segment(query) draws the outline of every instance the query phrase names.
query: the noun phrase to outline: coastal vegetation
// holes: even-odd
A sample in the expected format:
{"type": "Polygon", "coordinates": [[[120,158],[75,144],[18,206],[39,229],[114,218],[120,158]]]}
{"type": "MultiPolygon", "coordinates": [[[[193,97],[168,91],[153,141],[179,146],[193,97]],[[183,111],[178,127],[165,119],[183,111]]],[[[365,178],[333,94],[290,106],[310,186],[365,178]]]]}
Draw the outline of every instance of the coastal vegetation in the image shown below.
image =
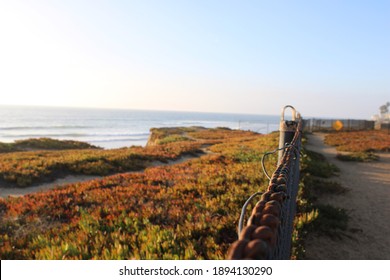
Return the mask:
{"type": "Polygon", "coordinates": [[[325,138],[325,143],[329,145],[336,146],[337,150],[345,153],[339,153],[337,156],[338,159],[344,161],[349,161],[368,162],[375,161],[379,160],[379,156],[375,152],[390,152],[390,135],[388,131],[380,130],[368,130],[366,131],[358,131],[342,132],[332,133],[328,134],[325,138]]]}
{"type": "Polygon", "coordinates": [[[33,138],[29,139],[23,140],[18,140],[13,143],[4,143],[0,142],[0,153],[5,153],[21,151],[44,150],[55,150],[78,149],[98,149],[99,147],[83,142],[71,140],[58,140],[50,138],[33,138]]]}
{"type": "Polygon", "coordinates": [[[349,161],[368,162],[377,161],[379,160],[379,156],[373,152],[353,152],[355,153],[345,154],[338,153],[336,157],[340,160],[345,161],[349,161]]]}
{"type": "MultiPolygon", "coordinates": [[[[146,168],[143,172],[121,173],[82,183],[74,183],[45,192],[31,194],[20,197],[10,197],[0,200],[0,259],[225,259],[228,248],[237,238],[236,230],[242,206],[250,194],[267,189],[268,181],[261,168],[261,158],[264,153],[275,149],[278,145],[279,133],[263,135],[252,132],[221,128],[215,129],[193,128],[167,128],[154,130],[146,148],[138,147],[109,150],[88,149],[84,150],[21,152],[5,154],[9,156],[9,162],[19,162],[21,156],[42,157],[40,161],[68,162],[70,166],[84,166],[83,172],[87,173],[86,163],[93,162],[100,168],[96,173],[102,174],[130,169],[139,164],[137,168],[146,168]],[[177,164],[149,168],[145,163],[154,160],[165,161],[178,158],[191,152],[196,158],[177,164]],[[163,141],[168,138],[173,141],[163,141]]],[[[330,194],[342,194],[347,190],[338,184],[327,179],[338,174],[338,168],[328,163],[322,155],[303,149],[301,159],[300,187],[297,202],[297,212],[293,235],[293,259],[305,259],[305,239],[313,232],[339,237],[347,225],[348,217],[345,210],[318,203],[318,196],[330,194]]],[[[270,173],[276,168],[277,154],[267,157],[266,168],[270,173]]],[[[40,163],[32,159],[16,170],[23,170],[29,166],[35,170],[40,163]]],[[[37,181],[45,180],[47,174],[43,173],[37,181]]],[[[68,167],[67,172],[80,172],[68,167]]],[[[43,170],[52,170],[41,164],[43,170]]],[[[249,208],[254,206],[254,201],[249,208]]]]}
{"type": "MultiPolygon", "coordinates": [[[[0,199],[0,258],[5,259],[224,259],[229,246],[236,238],[236,228],[240,210],[244,202],[252,193],[263,190],[267,187],[267,179],[261,171],[259,156],[266,151],[274,149],[278,142],[278,134],[261,135],[253,132],[217,129],[187,132],[193,141],[181,141],[154,145],[146,147],[144,153],[152,151],[188,151],[187,145],[198,148],[202,145],[208,145],[210,153],[183,163],[169,166],[151,167],[142,172],[129,174],[119,174],[83,183],[73,184],[46,192],[4,199],[0,199]]],[[[277,157],[270,157],[266,164],[269,170],[274,170],[277,157]]],[[[124,151],[116,150],[117,155],[124,151]]],[[[139,147],[139,153],[144,149],[139,147]]]]}
{"type": "MultiPolygon", "coordinates": [[[[166,162],[169,160],[174,160],[186,154],[195,154],[201,152],[202,142],[181,142],[177,144],[169,142],[164,145],[150,146],[145,148],[137,146],[126,148],[108,150],[98,149],[91,147],[87,149],[55,150],[40,150],[36,151],[4,153],[0,154],[0,182],[7,186],[25,187],[45,181],[51,181],[71,174],[98,175],[102,176],[121,172],[141,170],[149,166],[152,162],[157,161],[166,162]]],[[[52,142],[46,141],[52,147],[52,142]]],[[[67,141],[62,146],[67,146],[67,141]]],[[[32,140],[28,143],[34,143],[32,140]]]]}
{"type": "Polygon", "coordinates": [[[336,146],[337,151],[354,152],[377,152],[382,151],[386,152],[390,151],[390,135],[388,131],[382,130],[368,130],[364,131],[360,131],[340,132],[331,133],[326,135],[325,139],[325,143],[329,145],[336,146]]]}

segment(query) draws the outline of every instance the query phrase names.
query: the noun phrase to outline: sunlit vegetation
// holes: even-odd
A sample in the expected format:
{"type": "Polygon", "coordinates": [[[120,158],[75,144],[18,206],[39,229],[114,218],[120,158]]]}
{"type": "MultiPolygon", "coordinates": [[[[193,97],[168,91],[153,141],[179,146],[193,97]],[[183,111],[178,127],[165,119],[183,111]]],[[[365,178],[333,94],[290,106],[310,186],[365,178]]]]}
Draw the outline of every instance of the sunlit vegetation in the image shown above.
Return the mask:
{"type": "Polygon", "coordinates": [[[339,153],[336,157],[340,160],[345,161],[350,161],[367,162],[379,161],[379,156],[376,154],[372,152],[354,152],[356,153],[344,154],[339,153]]]}
{"type": "Polygon", "coordinates": [[[202,127],[168,127],[164,128],[153,128],[149,131],[152,131],[147,144],[149,146],[159,145],[168,143],[184,141],[190,141],[192,140],[188,135],[189,132],[193,132],[201,130],[206,130],[206,128],[202,127]]]}
{"type": "Polygon", "coordinates": [[[44,181],[49,181],[62,176],[70,174],[103,175],[107,175],[120,172],[141,170],[149,166],[151,162],[156,161],[166,162],[169,160],[173,160],[187,154],[194,154],[201,152],[200,148],[202,144],[193,142],[181,142],[177,144],[173,143],[169,143],[162,145],[146,147],[135,147],[107,150],[98,149],[68,150],[49,151],[45,150],[24,152],[4,153],[0,155],[0,179],[6,184],[13,186],[25,187],[37,183],[44,181]]]}
{"type": "MultiPolygon", "coordinates": [[[[0,200],[0,259],[224,259],[228,248],[233,241],[237,239],[236,229],[240,211],[244,202],[252,193],[263,190],[267,187],[268,181],[261,170],[259,156],[266,151],[276,148],[278,135],[274,134],[267,135],[223,129],[211,131],[185,132],[182,137],[190,137],[192,141],[180,141],[154,145],[146,148],[134,147],[129,149],[131,155],[151,156],[159,153],[173,157],[198,149],[200,145],[207,144],[212,153],[180,164],[147,168],[144,172],[128,174],[123,173],[84,183],[73,184],[43,193],[32,194],[21,197],[11,197],[0,200]],[[219,137],[211,137],[213,132],[218,133],[219,137]],[[211,142],[204,141],[211,138],[211,142]]],[[[85,153],[102,153],[107,157],[126,157],[127,149],[106,151],[92,151],[86,150],[79,154],[80,158],[85,153]]],[[[265,166],[271,171],[275,168],[276,156],[270,156],[265,166]]]]}
{"type": "Polygon", "coordinates": [[[257,133],[249,131],[236,130],[232,130],[228,128],[226,128],[220,127],[222,128],[208,129],[204,129],[196,131],[189,132],[188,135],[198,139],[217,140],[221,140],[238,138],[242,139],[243,137],[247,138],[248,137],[252,137],[258,135],[257,133]]]}
{"type": "Polygon", "coordinates": [[[369,130],[367,131],[343,132],[329,133],[325,138],[325,143],[329,145],[336,146],[337,151],[354,152],[362,152],[385,151],[390,151],[390,135],[388,131],[380,130],[369,130]]]}
{"type": "MultiPolygon", "coordinates": [[[[48,170],[43,162],[64,162],[67,157],[70,166],[76,162],[87,172],[89,166],[82,163],[95,162],[97,166],[113,171],[109,166],[123,167],[124,161],[133,164],[136,157],[139,164],[155,157],[163,159],[180,157],[183,153],[193,153],[207,146],[208,153],[180,164],[146,168],[144,172],[132,173],[122,173],[87,182],[72,184],[45,192],[16,197],[0,198],[0,259],[225,259],[228,248],[237,238],[236,229],[242,205],[250,195],[258,191],[264,191],[269,183],[262,171],[260,160],[265,151],[274,150],[278,144],[278,133],[262,135],[251,132],[223,129],[199,129],[195,131],[177,129],[175,134],[189,139],[161,144],[160,140],[170,136],[163,133],[154,137],[154,143],[146,148],[134,147],[128,149],[68,151],[40,151],[42,170],[48,170]]],[[[302,159],[301,187],[298,198],[298,212],[294,232],[293,258],[304,258],[304,240],[308,233],[319,228],[328,228],[331,234],[345,226],[346,220],[342,217],[343,211],[316,204],[312,185],[321,183],[313,179],[312,173],[322,176],[335,171],[335,167],[320,164],[323,160],[321,156],[305,150],[302,159]],[[323,174],[316,169],[325,167],[329,170],[323,174]],[[333,219],[343,218],[340,224],[335,225],[333,219]],[[314,164],[315,168],[308,167],[314,164]]],[[[38,168],[38,153],[9,153],[19,158],[13,163],[19,162],[21,156],[27,157],[26,164],[14,169],[23,170],[32,165],[34,171],[38,168]]],[[[277,154],[267,157],[266,169],[272,173],[276,166],[277,154]]],[[[341,186],[323,183],[322,192],[342,191],[341,186]]]]}
{"type": "Polygon", "coordinates": [[[83,142],[71,140],[59,140],[48,138],[31,138],[33,139],[18,140],[13,143],[4,143],[0,142],[0,153],[9,152],[23,151],[40,150],[55,150],[78,149],[95,149],[100,148],[93,145],[83,142]]]}

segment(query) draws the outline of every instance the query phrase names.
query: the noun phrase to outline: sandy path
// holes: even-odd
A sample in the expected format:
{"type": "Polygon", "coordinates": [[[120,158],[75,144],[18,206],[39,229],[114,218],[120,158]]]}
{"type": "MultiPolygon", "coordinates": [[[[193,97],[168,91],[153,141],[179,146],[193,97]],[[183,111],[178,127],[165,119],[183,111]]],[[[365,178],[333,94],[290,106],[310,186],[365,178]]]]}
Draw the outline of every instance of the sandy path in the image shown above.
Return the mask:
{"type": "Polygon", "coordinates": [[[349,229],[347,233],[351,238],[346,237],[341,240],[334,240],[325,236],[312,236],[308,238],[306,245],[306,259],[390,259],[390,153],[379,153],[381,161],[370,163],[346,162],[337,160],[335,157],[337,153],[335,148],[323,144],[324,134],[308,135],[308,141],[307,148],[322,154],[332,163],[340,168],[340,176],[331,179],[337,181],[350,190],[346,194],[326,196],[320,199],[320,203],[327,203],[337,207],[345,208],[350,216],[349,229]]]}
{"type": "Polygon", "coordinates": [[[52,182],[48,183],[41,184],[37,186],[34,186],[22,188],[10,188],[0,187],[0,197],[4,198],[8,196],[21,196],[27,194],[39,192],[44,191],[55,188],[55,187],[67,184],[79,182],[83,182],[99,178],[102,178],[100,177],[95,176],[77,175],[70,175],[63,178],[58,179],[52,182]]]}
{"type": "MultiPolygon", "coordinates": [[[[79,183],[88,181],[102,178],[104,176],[98,176],[76,175],[70,175],[63,178],[58,179],[52,182],[41,184],[37,186],[34,186],[22,188],[10,188],[0,187],[0,197],[5,198],[9,196],[22,196],[28,194],[49,190],[57,187],[72,183],[79,183]]],[[[197,158],[201,156],[201,154],[197,155],[185,155],[176,160],[170,160],[164,163],[159,161],[152,162],[149,167],[163,166],[182,163],[192,159],[197,158]]],[[[137,171],[125,172],[126,173],[130,173],[143,172],[143,170],[139,170],[141,171],[137,171]]]]}

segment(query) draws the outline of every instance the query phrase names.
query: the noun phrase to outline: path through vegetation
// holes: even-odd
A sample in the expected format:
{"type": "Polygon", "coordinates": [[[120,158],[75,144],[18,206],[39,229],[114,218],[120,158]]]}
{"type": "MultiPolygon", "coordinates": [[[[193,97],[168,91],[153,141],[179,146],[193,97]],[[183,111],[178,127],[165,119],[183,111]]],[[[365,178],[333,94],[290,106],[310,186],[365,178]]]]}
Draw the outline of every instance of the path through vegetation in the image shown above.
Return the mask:
{"type": "Polygon", "coordinates": [[[319,134],[308,135],[307,149],[323,154],[329,162],[335,164],[340,170],[340,176],[333,179],[349,190],[348,192],[342,195],[333,195],[320,198],[320,202],[326,204],[346,209],[350,217],[348,230],[345,237],[341,239],[333,239],[329,237],[320,235],[310,236],[307,241],[306,246],[306,259],[390,259],[390,153],[379,153],[380,159],[378,162],[363,163],[355,162],[346,162],[336,159],[337,152],[335,148],[324,144],[324,140],[325,134],[319,134]]]}
{"type": "MultiPolygon", "coordinates": [[[[69,175],[63,178],[60,178],[52,182],[44,183],[38,185],[27,187],[0,187],[0,197],[4,198],[8,196],[20,196],[47,190],[73,183],[80,183],[92,180],[99,179],[103,178],[103,176],[83,175],[69,175]]],[[[199,154],[197,155],[185,155],[176,160],[169,160],[165,162],[156,161],[151,163],[149,167],[152,167],[168,165],[177,164],[199,157],[203,154],[199,154]]],[[[129,173],[143,172],[144,170],[136,171],[124,172],[129,173]]],[[[210,153],[205,149],[201,149],[205,153],[210,153]]]]}

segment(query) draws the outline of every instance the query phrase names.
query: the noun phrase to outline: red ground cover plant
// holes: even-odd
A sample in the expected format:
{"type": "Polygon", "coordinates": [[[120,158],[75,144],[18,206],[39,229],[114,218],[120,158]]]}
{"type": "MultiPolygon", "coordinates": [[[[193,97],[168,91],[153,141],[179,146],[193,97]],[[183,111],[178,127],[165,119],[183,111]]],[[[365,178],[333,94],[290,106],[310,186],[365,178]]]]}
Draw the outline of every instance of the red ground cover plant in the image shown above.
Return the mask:
{"type": "Polygon", "coordinates": [[[385,151],[390,151],[390,132],[383,130],[370,130],[366,131],[342,132],[331,133],[325,137],[325,144],[336,146],[338,151],[355,152],[385,151]]]}
{"type": "Polygon", "coordinates": [[[160,161],[164,162],[176,159],[186,154],[195,154],[201,150],[202,142],[181,142],[179,143],[170,143],[163,145],[145,147],[135,147],[107,150],[94,149],[74,150],[46,151],[47,150],[35,151],[6,153],[0,154],[0,180],[13,186],[25,187],[46,180],[52,180],[65,175],[72,174],[101,175],[107,175],[120,172],[141,170],[149,166],[152,161],[160,161]]]}
{"type": "MultiPolygon", "coordinates": [[[[266,188],[268,181],[262,171],[259,159],[263,153],[276,148],[278,135],[274,134],[266,135],[244,132],[223,130],[217,132],[220,137],[213,137],[204,132],[199,135],[191,135],[190,138],[212,138],[215,144],[208,143],[211,154],[176,165],[148,168],[143,173],[119,174],[84,183],[73,184],[46,192],[4,199],[0,199],[0,259],[224,259],[229,246],[236,238],[236,228],[242,205],[251,194],[266,188]]],[[[143,156],[153,155],[157,152],[174,157],[184,152],[194,151],[188,147],[198,148],[206,142],[199,141],[182,141],[165,144],[163,150],[157,145],[143,151],[143,156]]],[[[271,173],[276,163],[276,156],[271,156],[267,162],[267,167],[271,173]]],[[[124,157],[124,151],[111,151],[113,159],[124,157]]],[[[72,152],[72,156],[83,157],[82,153],[77,155],[72,152]]]]}

